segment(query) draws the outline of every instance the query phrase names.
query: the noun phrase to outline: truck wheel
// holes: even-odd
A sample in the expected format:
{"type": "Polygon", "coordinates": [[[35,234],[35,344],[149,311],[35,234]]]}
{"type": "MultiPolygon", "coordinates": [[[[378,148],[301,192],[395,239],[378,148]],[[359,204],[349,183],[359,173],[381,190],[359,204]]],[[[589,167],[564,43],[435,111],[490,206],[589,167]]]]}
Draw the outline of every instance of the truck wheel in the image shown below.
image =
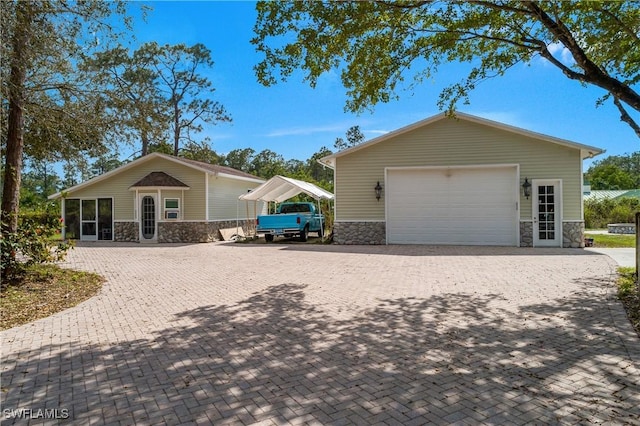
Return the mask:
{"type": "Polygon", "coordinates": [[[299,238],[301,242],[306,242],[307,240],[308,229],[308,225],[303,228],[303,229],[300,233],[300,234],[299,238]]]}
{"type": "Polygon", "coordinates": [[[274,235],[272,234],[265,234],[265,241],[268,242],[272,242],[274,239],[274,235]]]}
{"type": "Polygon", "coordinates": [[[324,224],[323,224],[318,231],[318,237],[321,238],[324,236],[324,224]]]}

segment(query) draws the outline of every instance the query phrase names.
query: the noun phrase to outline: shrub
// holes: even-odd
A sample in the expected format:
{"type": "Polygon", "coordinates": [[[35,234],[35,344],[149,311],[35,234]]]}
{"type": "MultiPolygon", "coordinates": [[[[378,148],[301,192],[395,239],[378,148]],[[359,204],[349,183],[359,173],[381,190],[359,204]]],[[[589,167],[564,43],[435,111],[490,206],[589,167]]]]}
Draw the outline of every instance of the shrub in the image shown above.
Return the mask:
{"type": "Polygon", "coordinates": [[[633,198],[624,198],[620,200],[613,200],[609,199],[585,201],[584,206],[585,227],[591,229],[602,228],[606,228],[609,223],[635,223],[635,213],[640,210],[640,200],[633,198]]]}
{"type": "Polygon", "coordinates": [[[68,250],[72,247],[70,243],[54,239],[60,231],[61,225],[61,219],[56,212],[46,211],[28,212],[19,213],[18,222],[18,230],[14,233],[5,233],[0,241],[1,249],[1,273],[3,280],[10,279],[22,272],[26,266],[36,263],[48,263],[63,260],[68,250]]]}

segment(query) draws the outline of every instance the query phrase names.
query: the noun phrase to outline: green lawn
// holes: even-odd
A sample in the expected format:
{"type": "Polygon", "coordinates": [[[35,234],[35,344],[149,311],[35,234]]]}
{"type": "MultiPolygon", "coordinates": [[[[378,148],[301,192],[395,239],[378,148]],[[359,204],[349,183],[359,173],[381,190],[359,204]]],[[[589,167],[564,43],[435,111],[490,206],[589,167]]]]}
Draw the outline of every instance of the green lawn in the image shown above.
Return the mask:
{"type": "Polygon", "coordinates": [[[587,230],[585,233],[585,238],[594,238],[594,247],[612,248],[631,247],[635,247],[635,243],[636,239],[635,235],[627,235],[605,234],[599,234],[589,233],[587,230]]]}

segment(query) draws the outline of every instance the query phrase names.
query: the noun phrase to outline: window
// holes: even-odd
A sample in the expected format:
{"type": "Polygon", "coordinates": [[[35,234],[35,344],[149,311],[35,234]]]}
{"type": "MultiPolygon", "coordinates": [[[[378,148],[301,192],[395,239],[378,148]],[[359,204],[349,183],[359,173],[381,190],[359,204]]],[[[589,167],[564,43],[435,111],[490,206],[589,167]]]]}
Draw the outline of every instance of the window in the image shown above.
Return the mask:
{"type": "Polygon", "coordinates": [[[180,200],[177,198],[164,198],[164,218],[171,220],[176,220],[180,218],[180,200]]]}

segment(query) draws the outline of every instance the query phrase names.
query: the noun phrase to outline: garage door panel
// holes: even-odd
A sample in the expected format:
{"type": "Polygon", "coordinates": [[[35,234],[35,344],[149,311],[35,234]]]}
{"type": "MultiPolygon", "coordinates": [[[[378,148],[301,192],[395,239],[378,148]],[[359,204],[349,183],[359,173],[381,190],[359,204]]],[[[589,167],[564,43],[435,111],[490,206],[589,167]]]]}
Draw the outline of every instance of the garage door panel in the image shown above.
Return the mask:
{"type": "Polygon", "coordinates": [[[389,243],[484,245],[516,245],[516,234],[517,212],[515,208],[517,195],[517,180],[515,167],[499,167],[495,168],[425,169],[388,170],[387,187],[387,239],[389,243]]]}

